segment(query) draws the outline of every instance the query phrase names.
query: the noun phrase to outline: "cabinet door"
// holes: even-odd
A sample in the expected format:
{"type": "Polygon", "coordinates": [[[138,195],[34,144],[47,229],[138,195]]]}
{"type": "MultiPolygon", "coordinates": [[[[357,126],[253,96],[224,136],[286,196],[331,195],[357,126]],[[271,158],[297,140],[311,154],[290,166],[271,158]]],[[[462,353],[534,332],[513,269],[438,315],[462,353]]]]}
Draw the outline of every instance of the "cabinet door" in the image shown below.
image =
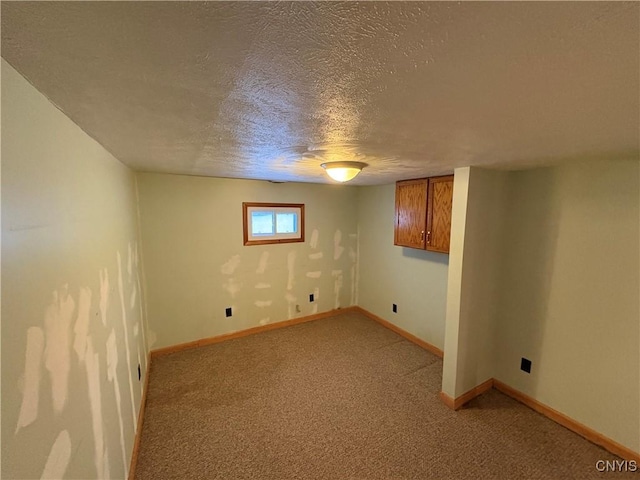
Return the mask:
{"type": "Polygon", "coordinates": [[[426,249],[431,251],[449,253],[453,191],[453,176],[434,177],[429,178],[428,195],[427,238],[426,249]]]}
{"type": "Polygon", "coordinates": [[[423,249],[425,248],[425,244],[427,197],[428,179],[421,179],[396,182],[395,209],[395,224],[394,245],[423,249]]]}

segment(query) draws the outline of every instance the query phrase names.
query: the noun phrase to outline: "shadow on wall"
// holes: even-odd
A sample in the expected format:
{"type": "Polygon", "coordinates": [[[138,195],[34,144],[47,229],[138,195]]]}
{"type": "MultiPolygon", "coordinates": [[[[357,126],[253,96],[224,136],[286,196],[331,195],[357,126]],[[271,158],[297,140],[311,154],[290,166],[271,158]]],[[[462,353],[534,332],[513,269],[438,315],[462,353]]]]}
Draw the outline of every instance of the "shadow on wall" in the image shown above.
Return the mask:
{"type": "Polygon", "coordinates": [[[402,247],[402,253],[403,257],[427,261],[444,265],[448,265],[449,261],[449,257],[448,254],[441,253],[405,247],[402,247]]]}

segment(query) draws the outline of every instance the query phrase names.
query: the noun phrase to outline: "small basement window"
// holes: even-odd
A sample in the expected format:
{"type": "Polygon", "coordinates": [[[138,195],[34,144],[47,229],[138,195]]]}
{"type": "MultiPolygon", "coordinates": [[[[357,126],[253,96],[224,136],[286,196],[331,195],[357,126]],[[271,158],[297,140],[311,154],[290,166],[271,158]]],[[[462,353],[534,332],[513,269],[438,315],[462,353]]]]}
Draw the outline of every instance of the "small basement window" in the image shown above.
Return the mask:
{"type": "Polygon", "coordinates": [[[256,245],[280,243],[304,242],[304,204],[258,203],[243,202],[243,231],[244,245],[256,245]]]}

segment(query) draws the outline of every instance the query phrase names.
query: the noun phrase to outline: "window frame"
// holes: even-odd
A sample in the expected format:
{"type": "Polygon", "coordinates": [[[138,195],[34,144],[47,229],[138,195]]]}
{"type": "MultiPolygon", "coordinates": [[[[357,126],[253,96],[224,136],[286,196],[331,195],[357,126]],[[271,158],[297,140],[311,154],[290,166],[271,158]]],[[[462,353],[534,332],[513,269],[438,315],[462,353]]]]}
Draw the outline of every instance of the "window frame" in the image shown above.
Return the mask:
{"type": "Polygon", "coordinates": [[[243,242],[244,246],[303,242],[305,241],[305,204],[279,203],[242,202],[243,212],[243,242]],[[280,212],[289,213],[296,213],[298,217],[298,233],[292,238],[290,233],[285,236],[275,233],[270,236],[263,236],[257,237],[253,235],[251,228],[251,211],[273,211],[274,214],[280,212]]]}

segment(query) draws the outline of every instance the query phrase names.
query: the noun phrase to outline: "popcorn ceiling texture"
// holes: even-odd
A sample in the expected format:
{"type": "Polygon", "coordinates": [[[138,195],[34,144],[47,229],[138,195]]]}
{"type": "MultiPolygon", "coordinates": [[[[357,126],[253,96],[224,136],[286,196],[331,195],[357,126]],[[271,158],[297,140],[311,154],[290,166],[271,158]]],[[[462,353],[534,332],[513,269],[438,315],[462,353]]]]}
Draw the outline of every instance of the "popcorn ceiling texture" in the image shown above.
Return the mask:
{"type": "Polygon", "coordinates": [[[212,176],[331,183],[319,165],[328,160],[358,160],[370,164],[353,184],[384,184],[400,179],[450,172],[454,167],[472,165],[527,165],[577,157],[638,156],[639,8],[638,3],[380,2],[2,2],[2,56],[83,129],[123,162],[137,170],[212,176]]]}

